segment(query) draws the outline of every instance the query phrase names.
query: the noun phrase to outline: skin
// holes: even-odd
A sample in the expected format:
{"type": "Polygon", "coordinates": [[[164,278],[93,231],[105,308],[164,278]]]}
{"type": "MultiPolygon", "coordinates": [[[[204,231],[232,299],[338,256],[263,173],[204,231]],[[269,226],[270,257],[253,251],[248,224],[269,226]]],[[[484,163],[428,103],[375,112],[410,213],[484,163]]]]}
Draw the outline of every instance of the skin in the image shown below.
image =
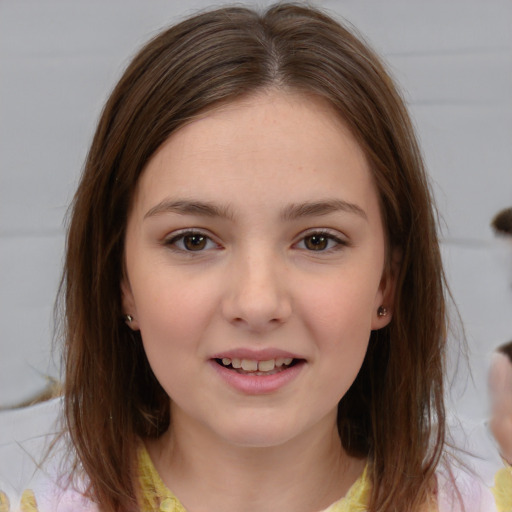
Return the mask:
{"type": "Polygon", "coordinates": [[[128,221],[126,239],[126,276],[122,284],[124,310],[135,318],[129,327],[141,331],[145,351],[156,377],[171,398],[171,429],[159,439],[146,444],[161,478],[190,511],[322,510],[344,495],[362,471],[366,462],[349,457],[340,444],[336,424],[337,404],[353,382],[363,362],[371,330],[383,328],[391,320],[394,280],[386,266],[385,241],[378,196],[365,156],[348,129],[321,99],[279,91],[269,91],[219,107],[175,132],[152,157],[140,179],[128,221]],[[286,351],[302,361],[294,378],[269,393],[249,393],[233,387],[220,376],[212,357],[238,348],[258,354],[261,350],[286,351]],[[321,208],[297,208],[310,203],[321,203],[321,208]],[[190,207],[189,202],[209,205],[209,209],[190,207]],[[386,316],[376,314],[382,304],[389,310],[386,316]],[[186,250],[199,241],[200,250],[186,250]]]}
{"type": "Polygon", "coordinates": [[[502,457],[510,464],[512,464],[512,364],[507,356],[501,353],[495,353],[493,357],[489,373],[489,387],[491,398],[491,412],[490,427],[494,437],[498,443],[502,457]]]}

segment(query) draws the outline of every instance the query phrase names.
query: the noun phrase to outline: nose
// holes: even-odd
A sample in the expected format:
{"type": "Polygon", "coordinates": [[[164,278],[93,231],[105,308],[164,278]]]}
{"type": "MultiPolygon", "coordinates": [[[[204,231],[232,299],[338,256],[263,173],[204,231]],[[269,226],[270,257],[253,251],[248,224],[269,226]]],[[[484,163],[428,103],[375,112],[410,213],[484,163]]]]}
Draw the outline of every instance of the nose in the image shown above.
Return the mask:
{"type": "Polygon", "coordinates": [[[226,290],[222,304],[223,315],[230,323],[246,330],[254,332],[266,332],[274,329],[288,320],[292,312],[292,306],[286,271],[280,263],[274,254],[261,254],[241,257],[231,266],[226,283],[226,290]]]}

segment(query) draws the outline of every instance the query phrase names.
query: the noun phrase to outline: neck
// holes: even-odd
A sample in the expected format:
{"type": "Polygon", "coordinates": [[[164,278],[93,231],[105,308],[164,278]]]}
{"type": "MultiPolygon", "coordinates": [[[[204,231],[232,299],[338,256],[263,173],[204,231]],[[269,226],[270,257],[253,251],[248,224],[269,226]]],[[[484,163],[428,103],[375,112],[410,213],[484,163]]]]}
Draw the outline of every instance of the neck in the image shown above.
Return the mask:
{"type": "Polygon", "coordinates": [[[148,450],[157,470],[166,486],[172,490],[189,512],[246,512],[270,510],[293,510],[299,512],[312,512],[324,509],[344,495],[362,472],[366,461],[349,457],[341,446],[334,417],[329,417],[298,437],[277,446],[258,448],[234,445],[210,435],[199,426],[193,426],[184,422],[174,423],[167,433],[159,439],[148,443],[148,450]]]}

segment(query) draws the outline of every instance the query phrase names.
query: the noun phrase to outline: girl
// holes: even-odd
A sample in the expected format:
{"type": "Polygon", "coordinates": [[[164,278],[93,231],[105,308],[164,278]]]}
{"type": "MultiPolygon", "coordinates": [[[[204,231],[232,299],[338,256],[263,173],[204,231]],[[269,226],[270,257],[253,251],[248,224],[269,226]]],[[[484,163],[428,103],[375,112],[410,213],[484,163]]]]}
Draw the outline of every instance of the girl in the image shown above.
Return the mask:
{"type": "MultiPolygon", "coordinates": [[[[446,338],[445,291],[432,200],[412,126],[400,97],[378,58],[360,39],[326,15],[311,8],[285,4],[272,7],[262,14],[236,6],[199,14],[167,30],[146,45],[128,67],[104,109],[73,204],[63,283],[65,307],[65,419],[72,478],[39,491],[34,486],[25,499],[41,502],[52,487],[52,511],[71,501],[70,508],[107,512],[137,510],[187,511],[420,511],[455,510],[458,496],[469,492],[461,483],[457,491],[452,473],[441,470],[445,441],[443,367],[446,338]]],[[[471,484],[471,510],[491,510],[487,490],[471,484]]]]}

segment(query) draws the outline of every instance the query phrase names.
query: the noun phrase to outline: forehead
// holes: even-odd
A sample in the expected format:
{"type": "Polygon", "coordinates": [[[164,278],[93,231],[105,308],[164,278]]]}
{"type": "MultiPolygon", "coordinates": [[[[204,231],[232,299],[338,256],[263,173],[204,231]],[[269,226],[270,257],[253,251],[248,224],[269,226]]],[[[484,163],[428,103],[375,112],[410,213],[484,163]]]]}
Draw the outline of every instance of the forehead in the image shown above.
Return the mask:
{"type": "Polygon", "coordinates": [[[313,96],[272,90],[225,104],[206,112],[171,135],[149,161],[139,181],[136,197],[138,201],[146,202],[166,195],[193,196],[199,193],[206,199],[216,200],[220,196],[227,200],[236,200],[235,194],[245,194],[254,197],[263,197],[267,200],[280,199],[283,193],[297,201],[306,201],[316,195],[322,198],[334,190],[365,202],[368,194],[376,196],[376,191],[365,155],[349,129],[326,101],[313,96]]]}
{"type": "Polygon", "coordinates": [[[194,139],[202,138],[200,144],[203,154],[215,148],[222,149],[222,137],[230,138],[225,142],[230,142],[232,151],[241,146],[243,151],[248,149],[259,150],[263,145],[284,148],[301,140],[313,141],[321,146],[331,143],[339,144],[341,138],[364,158],[362,149],[341,116],[327,100],[314,94],[297,92],[289,89],[269,89],[217,104],[199,113],[178,128],[160,147],[152,156],[145,168],[164,151],[173,146],[174,156],[178,157],[188,152],[198,155],[194,139]],[[257,131],[260,126],[265,126],[265,132],[257,131]]]}

